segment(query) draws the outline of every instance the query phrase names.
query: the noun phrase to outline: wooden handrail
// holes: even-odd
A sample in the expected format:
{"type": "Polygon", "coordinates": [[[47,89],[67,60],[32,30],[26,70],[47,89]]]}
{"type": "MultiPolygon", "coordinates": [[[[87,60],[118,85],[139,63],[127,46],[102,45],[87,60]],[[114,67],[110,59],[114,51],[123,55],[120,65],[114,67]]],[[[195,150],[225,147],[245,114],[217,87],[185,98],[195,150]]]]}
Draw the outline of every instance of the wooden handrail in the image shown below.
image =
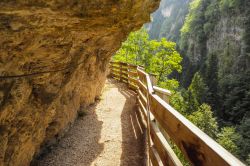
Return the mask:
{"type": "Polygon", "coordinates": [[[149,154],[149,160],[152,165],[182,165],[182,164],[175,153],[170,144],[175,143],[179,148],[185,157],[192,165],[219,166],[229,165],[236,166],[243,166],[244,164],[211,138],[188,120],[172,107],[168,103],[171,92],[165,89],[155,86],[151,76],[145,72],[143,68],[138,66],[132,65],[122,62],[111,62],[110,69],[110,76],[127,84],[133,91],[137,92],[138,108],[142,116],[141,117],[144,122],[146,122],[149,154]],[[127,70],[115,70],[119,64],[119,69],[127,66],[127,70]],[[129,69],[130,65],[135,70],[131,72],[129,69]],[[122,77],[124,73],[128,77],[126,78],[122,77]],[[170,139],[172,143],[169,143],[170,139]]]}
{"type": "Polygon", "coordinates": [[[154,91],[155,91],[168,96],[171,96],[171,92],[169,90],[161,88],[157,86],[153,86],[154,91]]]}
{"type": "Polygon", "coordinates": [[[165,102],[169,103],[170,98],[171,94],[172,93],[168,90],[155,86],[153,86],[153,88],[155,92],[155,94],[156,94],[162,98],[165,102]]]}

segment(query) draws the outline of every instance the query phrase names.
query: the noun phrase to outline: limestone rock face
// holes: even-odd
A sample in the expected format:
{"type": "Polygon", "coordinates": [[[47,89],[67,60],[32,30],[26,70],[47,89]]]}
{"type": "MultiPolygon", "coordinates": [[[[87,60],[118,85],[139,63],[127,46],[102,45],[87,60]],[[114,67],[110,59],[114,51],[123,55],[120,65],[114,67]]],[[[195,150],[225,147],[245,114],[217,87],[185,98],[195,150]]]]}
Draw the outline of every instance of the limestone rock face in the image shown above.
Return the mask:
{"type": "Polygon", "coordinates": [[[62,132],[73,122],[79,109],[88,105],[94,102],[96,97],[100,95],[106,76],[106,70],[110,59],[120,46],[121,42],[125,40],[128,33],[141,27],[145,22],[149,21],[150,13],[154,11],[158,5],[158,0],[39,0],[2,0],[0,3],[0,165],[9,165],[22,166],[29,165],[34,155],[38,153],[42,145],[46,144],[54,138],[59,137],[62,132]]]}

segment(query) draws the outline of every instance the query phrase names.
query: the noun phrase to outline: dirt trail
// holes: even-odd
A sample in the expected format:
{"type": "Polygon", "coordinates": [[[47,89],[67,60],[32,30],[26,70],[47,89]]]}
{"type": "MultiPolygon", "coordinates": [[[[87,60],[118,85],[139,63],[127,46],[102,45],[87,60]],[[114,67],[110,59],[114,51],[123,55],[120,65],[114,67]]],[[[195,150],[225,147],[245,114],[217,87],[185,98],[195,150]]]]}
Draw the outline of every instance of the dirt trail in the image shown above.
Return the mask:
{"type": "Polygon", "coordinates": [[[145,130],[138,119],[138,114],[136,110],[136,99],[135,95],[132,91],[128,91],[124,84],[118,83],[114,80],[107,80],[103,94],[100,101],[95,105],[90,107],[86,112],[87,112],[85,116],[77,119],[75,123],[71,129],[50,152],[46,154],[40,159],[38,161],[37,165],[44,166],[116,166],[120,165],[125,166],[130,166],[145,165],[145,138],[145,130]]]}

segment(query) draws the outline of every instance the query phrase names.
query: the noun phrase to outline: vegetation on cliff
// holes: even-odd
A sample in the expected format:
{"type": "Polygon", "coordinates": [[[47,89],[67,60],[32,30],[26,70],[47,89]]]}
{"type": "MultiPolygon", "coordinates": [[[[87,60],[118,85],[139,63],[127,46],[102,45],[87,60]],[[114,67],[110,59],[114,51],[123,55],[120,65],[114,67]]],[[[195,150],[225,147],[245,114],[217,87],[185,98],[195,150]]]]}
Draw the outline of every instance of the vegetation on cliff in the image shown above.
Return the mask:
{"type": "MultiPolygon", "coordinates": [[[[123,44],[120,50],[116,54],[113,58],[113,60],[127,62],[133,64],[140,65],[144,66],[147,72],[155,74],[157,79],[158,86],[171,90],[173,94],[171,98],[170,104],[179,111],[203,131],[216,140],[223,146],[236,155],[240,154],[239,153],[239,149],[235,142],[240,141],[240,136],[235,132],[235,128],[231,127],[227,127],[219,128],[219,125],[210,105],[204,102],[203,102],[206,95],[208,91],[208,88],[203,79],[201,75],[197,72],[194,77],[190,85],[186,91],[184,88],[179,87],[179,83],[177,80],[170,77],[174,71],[181,72],[182,69],[181,64],[182,59],[180,55],[176,50],[176,45],[174,42],[170,42],[163,38],[159,41],[154,40],[150,40],[147,33],[143,28],[139,31],[131,33],[128,38],[123,44]]],[[[183,161],[186,162],[178,149],[174,148],[176,152],[183,161]]]]}
{"type": "MultiPolygon", "coordinates": [[[[153,26],[157,20],[157,14],[153,14],[153,23],[149,25],[149,33],[154,39],[159,40],[164,37],[171,41],[177,42],[177,49],[180,53],[183,59],[182,64],[183,69],[181,74],[174,72],[170,78],[176,78],[180,83],[180,92],[181,96],[175,100],[175,106],[183,113],[192,110],[199,110],[200,105],[205,104],[210,106],[202,109],[210,110],[216,119],[219,133],[215,132],[215,139],[225,147],[242,159],[249,163],[250,151],[250,140],[249,133],[246,129],[250,127],[249,119],[250,99],[250,64],[250,41],[250,1],[246,0],[201,0],[185,1],[189,3],[180,3],[176,1],[166,0],[162,0],[161,7],[156,13],[161,14],[168,5],[174,8],[178,7],[179,10],[169,10],[170,14],[167,16],[161,15],[162,23],[157,26],[153,26]],[[180,26],[174,26],[180,22],[179,19],[170,19],[177,14],[179,18],[185,18],[180,26]],[[194,86],[196,91],[203,91],[203,95],[194,94],[192,86],[194,86]],[[190,104],[187,109],[182,105],[180,101],[185,101],[190,104]],[[156,36],[154,32],[161,32],[164,28],[167,33],[156,36]],[[187,13],[183,12],[181,16],[179,15],[180,11],[187,9],[187,13]],[[225,137],[229,137],[232,142],[224,140],[225,137]],[[177,39],[170,36],[177,34],[177,39]],[[164,21],[168,21],[168,25],[164,25],[164,21]],[[198,101],[195,96],[199,96],[198,101]],[[171,32],[168,28],[171,27],[171,32]],[[174,34],[173,32],[179,32],[174,34]]],[[[190,119],[200,128],[204,127],[195,122],[197,118],[201,117],[198,113],[190,119]]]]}

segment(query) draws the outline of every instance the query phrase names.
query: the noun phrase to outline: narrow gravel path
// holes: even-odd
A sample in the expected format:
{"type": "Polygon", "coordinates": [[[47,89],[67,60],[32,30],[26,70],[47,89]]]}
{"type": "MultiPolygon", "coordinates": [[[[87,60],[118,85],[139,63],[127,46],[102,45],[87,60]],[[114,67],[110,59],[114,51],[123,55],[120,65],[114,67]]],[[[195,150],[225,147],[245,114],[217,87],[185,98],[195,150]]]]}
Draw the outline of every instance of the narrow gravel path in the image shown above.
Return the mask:
{"type": "Polygon", "coordinates": [[[68,133],[59,141],[58,145],[53,148],[52,151],[46,154],[40,159],[38,161],[37,165],[44,166],[100,166],[137,166],[145,165],[145,130],[138,119],[138,114],[136,110],[136,98],[134,93],[126,88],[125,85],[110,79],[107,81],[101,100],[96,105],[92,106],[86,111],[86,115],[77,119],[75,123],[68,133]]]}

